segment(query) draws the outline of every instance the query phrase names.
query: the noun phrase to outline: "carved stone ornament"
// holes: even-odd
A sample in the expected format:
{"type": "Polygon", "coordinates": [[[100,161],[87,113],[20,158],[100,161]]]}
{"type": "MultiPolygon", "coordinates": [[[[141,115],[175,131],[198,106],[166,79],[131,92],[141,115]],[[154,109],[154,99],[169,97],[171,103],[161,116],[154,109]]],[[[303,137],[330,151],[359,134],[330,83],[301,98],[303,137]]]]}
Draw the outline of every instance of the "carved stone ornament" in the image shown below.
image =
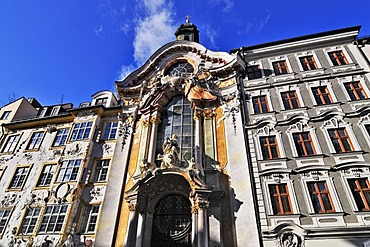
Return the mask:
{"type": "Polygon", "coordinates": [[[223,117],[219,119],[217,125],[219,125],[219,122],[226,118],[229,118],[231,115],[232,123],[234,128],[234,132],[235,136],[237,134],[236,129],[236,117],[239,112],[240,104],[240,103],[236,94],[233,94],[229,96],[229,98],[233,98],[229,101],[228,101],[225,99],[222,100],[222,104],[221,106],[223,110],[223,117]]]}
{"type": "Polygon", "coordinates": [[[276,242],[277,246],[282,247],[303,247],[304,245],[304,241],[302,237],[295,233],[290,231],[286,231],[281,234],[275,242],[276,242]]]}
{"type": "Polygon", "coordinates": [[[104,143],[102,146],[103,153],[104,153],[108,155],[109,155],[112,150],[112,148],[108,143],[104,143]]]}
{"type": "Polygon", "coordinates": [[[180,160],[179,155],[180,149],[178,143],[178,138],[175,134],[170,138],[167,137],[162,146],[163,154],[158,154],[157,160],[161,160],[161,168],[171,168],[178,167],[180,164],[180,160]]]}
{"type": "Polygon", "coordinates": [[[122,137],[122,146],[121,151],[123,151],[123,149],[130,134],[132,129],[131,123],[130,122],[133,117],[128,115],[128,114],[123,113],[119,113],[118,116],[119,122],[118,133],[119,137],[122,137]]]}
{"type": "Polygon", "coordinates": [[[141,163],[140,164],[140,179],[142,179],[151,174],[155,173],[156,168],[157,169],[156,165],[153,164],[147,161],[147,159],[143,159],[141,163]]]}
{"type": "Polygon", "coordinates": [[[193,182],[197,185],[205,188],[206,187],[207,187],[205,183],[202,178],[203,177],[205,176],[204,172],[203,167],[195,162],[195,158],[193,157],[189,160],[184,159],[188,162],[188,166],[185,170],[188,174],[192,182],[193,182]]]}
{"type": "Polygon", "coordinates": [[[49,124],[51,125],[47,125],[47,131],[48,133],[52,133],[56,131],[57,131],[57,126],[54,124],[49,124]]]}
{"type": "Polygon", "coordinates": [[[98,200],[98,198],[102,196],[103,195],[102,190],[102,188],[100,187],[95,187],[90,191],[90,195],[93,199],[98,200]]]}
{"type": "Polygon", "coordinates": [[[81,155],[82,145],[83,144],[77,143],[76,144],[65,151],[66,154],[70,156],[77,156],[81,155]]]}
{"type": "Polygon", "coordinates": [[[40,207],[45,205],[45,200],[47,200],[48,194],[46,191],[32,191],[26,198],[26,199],[22,207],[22,209],[26,208],[27,207],[40,207]]]}
{"type": "Polygon", "coordinates": [[[0,208],[3,208],[15,206],[19,201],[20,195],[19,195],[16,193],[6,193],[0,200],[0,208]]]}

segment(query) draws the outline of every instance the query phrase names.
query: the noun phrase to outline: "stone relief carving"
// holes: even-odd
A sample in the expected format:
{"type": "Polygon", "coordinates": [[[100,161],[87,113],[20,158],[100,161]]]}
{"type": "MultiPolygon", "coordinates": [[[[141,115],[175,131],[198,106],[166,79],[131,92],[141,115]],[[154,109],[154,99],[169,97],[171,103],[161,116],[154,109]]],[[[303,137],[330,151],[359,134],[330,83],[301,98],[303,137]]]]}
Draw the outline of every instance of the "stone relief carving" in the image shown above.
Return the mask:
{"type": "Polygon", "coordinates": [[[103,196],[103,188],[101,187],[95,187],[89,192],[91,197],[96,200],[97,200],[101,197],[103,196]]]}
{"type": "Polygon", "coordinates": [[[45,198],[46,200],[48,196],[48,192],[46,191],[32,191],[26,198],[25,202],[23,203],[22,210],[27,207],[39,207],[45,205],[45,198]]]}
{"type": "Polygon", "coordinates": [[[109,144],[105,143],[102,145],[103,154],[104,153],[108,155],[111,153],[112,149],[112,148],[109,144]]]}
{"type": "Polygon", "coordinates": [[[12,207],[16,205],[19,201],[20,195],[16,193],[6,193],[8,194],[4,195],[0,201],[0,208],[12,207]]]}
{"type": "Polygon", "coordinates": [[[288,231],[283,233],[282,233],[278,239],[276,241],[276,245],[280,247],[303,247],[304,245],[303,238],[295,233],[290,231],[288,231]]]}
{"type": "Polygon", "coordinates": [[[195,162],[195,158],[193,156],[190,160],[186,160],[188,164],[188,168],[186,168],[186,172],[187,171],[190,178],[194,183],[202,187],[206,187],[206,185],[202,179],[203,178],[200,178],[205,176],[204,172],[203,167],[195,162]]]}
{"type": "Polygon", "coordinates": [[[231,116],[234,131],[234,135],[235,135],[237,134],[236,129],[236,115],[239,113],[240,103],[236,94],[236,92],[225,97],[221,100],[222,102],[221,106],[223,110],[223,117],[218,120],[217,123],[217,127],[221,126],[220,125],[220,122],[226,118],[228,118],[231,116]]]}
{"type": "Polygon", "coordinates": [[[68,149],[67,149],[65,153],[70,156],[77,156],[82,155],[81,151],[82,149],[81,145],[82,146],[80,143],[76,143],[76,144],[68,149]]]}
{"type": "Polygon", "coordinates": [[[134,117],[124,113],[119,113],[118,115],[119,125],[118,130],[118,134],[121,138],[122,136],[122,146],[121,151],[123,151],[123,149],[130,134],[132,129],[131,123],[131,119],[134,117]]]}
{"type": "Polygon", "coordinates": [[[142,179],[151,174],[154,174],[157,167],[153,164],[152,164],[146,160],[148,159],[143,159],[141,163],[140,164],[140,179],[142,179]]]}
{"type": "Polygon", "coordinates": [[[57,126],[54,124],[50,124],[48,125],[47,126],[47,131],[48,133],[52,133],[56,131],[57,131],[57,126]]]}

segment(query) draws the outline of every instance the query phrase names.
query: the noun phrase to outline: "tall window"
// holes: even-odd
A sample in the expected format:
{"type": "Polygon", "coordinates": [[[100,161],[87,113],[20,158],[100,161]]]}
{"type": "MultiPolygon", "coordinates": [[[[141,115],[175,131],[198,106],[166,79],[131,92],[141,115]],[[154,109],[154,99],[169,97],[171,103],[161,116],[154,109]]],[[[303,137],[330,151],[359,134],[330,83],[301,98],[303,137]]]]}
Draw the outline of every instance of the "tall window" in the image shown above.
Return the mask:
{"type": "Polygon", "coordinates": [[[66,160],[64,161],[63,161],[60,167],[57,179],[57,182],[64,182],[73,181],[77,181],[77,177],[81,163],[81,160],[66,160]]]}
{"type": "Polygon", "coordinates": [[[366,99],[368,98],[367,95],[364,90],[360,82],[347,82],[349,83],[344,83],[344,85],[348,94],[349,94],[351,100],[353,100],[353,101],[366,99]]]}
{"type": "Polygon", "coordinates": [[[349,152],[354,150],[352,143],[345,128],[339,128],[337,129],[329,129],[328,132],[335,150],[337,152],[349,152]]]}
{"type": "Polygon", "coordinates": [[[190,106],[190,102],[186,98],[182,96],[175,96],[172,101],[167,107],[167,111],[158,129],[159,129],[157,137],[157,153],[162,153],[162,145],[164,141],[167,137],[171,137],[175,133],[178,137],[178,142],[180,149],[180,156],[183,157],[185,153],[186,160],[187,158],[189,161],[194,154],[194,132],[195,128],[193,118],[193,112],[190,106]]]}
{"type": "Polygon", "coordinates": [[[299,59],[301,64],[304,71],[314,70],[317,69],[317,66],[313,56],[311,55],[312,56],[308,56],[300,57],[299,59]]]}
{"type": "Polygon", "coordinates": [[[282,92],[281,95],[285,110],[295,109],[300,107],[300,105],[298,97],[296,91],[288,91],[286,92],[282,92]]]}
{"type": "Polygon", "coordinates": [[[359,178],[355,179],[348,179],[348,181],[351,191],[356,203],[357,207],[359,211],[369,211],[370,209],[370,184],[368,179],[366,178],[359,178]]]}
{"type": "Polygon", "coordinates": [[[293,213],[288,190],[287,184],[270,184],[269,187],[270,196],[273,210],[274,215],[275,214],[291,214],[293,213]]]}
{"type": "Polygon", "coordinates": [[[305,132],[301,133],[293,133],[293,137],[298,156],[306,156],[311,155],[316,153],[312,142],[312,139],[309,132],[305,132]]]}
{"type": "Polygon", "coordinates": [[[11,211],[10,209],[0,209],[0,235],[2,235],[3,234],[6,227],[6,225],[9,219],[11,211]]]}
{"type": "Polygon", "coordinates": [[[44,186],[48,186],[50,185],[57,166],[56,164],[46,164],[48,165],[44,165],[44,166],[38,181],[37,184],[38,187],[44,186]]]}
{"type": "Polygon", "coordinates": [[[34,132],[32,135],[30,140],[26,149],[30,150],[37,149],[40,147],[44,134],[44,132],[34,132]]]}
{"type": "Polygon", "coordinates": [[[254,113],[258,114],[259,113],[264,113],[269,112],[269,108],[268,104],[267,97],[266,95],[262,96],[258,96],[252,97],[253,107],[254,109],[254,113]]]}
{"type": "Polygon", "coordinates": [[[20,137],[20,135],[18,134],[16,135],[10,135],[8,136],[6,141],[3,147],[1,152],[5,153],[9,152],[13,152],[17,144],[20,137]]]}
{"type": "Polygon", "coordinates": [[[312,88],[312,92],[314,96],[315,100],[318,106],[319,105],[324,105],[332,103],[333,101],[329,92],[327,86],[320,86],[318,87],[314,87],[312,88]]]}
{"type": "Polygon", "coordinates": [[[86,207],[85,206],[84,214],[85,218],[83,223],[82,230],[85,233],[94,233],[94,232],[96,228],[99,212],[100,205],[90,205],[86,207]]]}
{"type": "Polygon", "coordinates": [[[335,212],[332,201],[327,185],[325,181],[319,181],[317,182],[308,182],[307,184],[311,199],[315,213],[335,212]]]}
{"type": "Polygon", "coordinates": [[[32,234],[34,231],[38,218],[40,214],[41,209],[39,208],[33,208],[29,207],[26,211],[26,214],[22,222],[21,227],[19,234],[32,234]]]}
{"type": "Polygon", "coordinates": [[[24,167],[17,167],[14,175],[9,185],[8,189],[20,189],[22,188],[24,183],[25,183],[26,178],[27,178],[30,167],[28,166],[24,167]]]}
{"type": "Polygon", "coordinates": [[[107,180],[107,176],[109,167],[110,160],[97,160],[96,162],[94,174],[93,181],[96,182],[104,182],[107,180]]]}
{"type": "Polygon", "coordinates": [[[262,152],[263,159],[273,159],[278,158],[280,157],[279,150],[276,138],[276,136],[267,136],[265,137],[260,137],[261,150],[262,152]]]}
{"type": "Polygon", "coordinates": [[[63,129],[58,129],[57,133],[52,146],[54,147],[61,146],[65,145],[68,135],[69,131],[69,128],[61,128],[63,129]]]}
{"type": "Polygon", "coordinates": [[[330,58],[330,59],[334,66],[344,65],[348,64],[348,62],[345,56],[342,51],[332,51],[334,52],[329,52],[328,54],[330,58]]]}
{"type": "Polygon", "coordinates": [[[258,78],[262,78],[262,74],[260,69],[258,65],[252,65],[254,66],[249,66],[246,68],[247,72],[247,76],[249,80],[258,79],[258,78]]]}
{"type": "Polygon", "coordinates": [[[59,233],[62,229],[66,215],[67,209],[68,209],[68,205],[51,205],[45,207],[45,211],[38,231],[41,233],[59,233]]]}
{"type": "Polygon", "coordinates": [[[11,111],[4,111],[0,119],[1,120],[6,120],[10,115],[11,111]]]}
{"type": "Polygon", "coordinates": [[[73,128],[72,135],[70,140],[72,141],[88,139],[89,137],[93,122],[84,122],[82,123],[76,123],[73,128]]]}
{"type": "Polygon", "coordinates": [[[281,61],[277,61],[272,63],[275,75],[289,74],[289,70],[287,64],[285,60],[281,61]]]}
{"type": "Polygon", "coordinates": [[[103,140],[112,140],[116,139],[116,137],[118,126],[118,122],[107,122],[105,126],[104,131],[103,140]]]}

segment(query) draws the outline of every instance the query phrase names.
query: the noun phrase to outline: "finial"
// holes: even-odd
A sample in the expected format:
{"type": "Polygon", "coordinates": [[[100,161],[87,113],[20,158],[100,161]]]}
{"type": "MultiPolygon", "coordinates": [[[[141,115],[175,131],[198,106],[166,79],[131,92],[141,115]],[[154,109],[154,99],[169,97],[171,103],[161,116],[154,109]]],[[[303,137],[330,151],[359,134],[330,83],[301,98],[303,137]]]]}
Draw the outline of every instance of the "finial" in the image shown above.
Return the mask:
{"type": "Polygon", "coordinates": [[[188,15],[186,17],[186,23],[190,23],[190,17],[192,16],[188,15]]]}

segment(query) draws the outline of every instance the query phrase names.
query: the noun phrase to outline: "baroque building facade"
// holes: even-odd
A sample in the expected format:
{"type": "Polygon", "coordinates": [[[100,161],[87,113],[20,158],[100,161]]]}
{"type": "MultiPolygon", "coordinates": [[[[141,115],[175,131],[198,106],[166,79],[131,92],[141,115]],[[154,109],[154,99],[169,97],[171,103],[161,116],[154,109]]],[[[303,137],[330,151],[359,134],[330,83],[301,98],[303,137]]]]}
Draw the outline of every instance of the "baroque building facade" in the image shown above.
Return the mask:
{"type": "Polygon", "coordinates": [[[199,31],[195,25],[188,21],[176,30],[176,40],[161,47],[138,69],[116,84],[116,95],[108,91],[93,93],[91,102],[85,102],[76,107],[69,103],[43,107],[36,99],[21,98],[0,108],[0,246],[112,246],[143,247],[190,246],[194,247],[271,246],[285,247],[336,246],[369,246],[370,214],[369,152],[370,140],[370,82],[367,40],[357,38],[360,27],[353,27],[236,49],[228,52],[211,51],[199,43],[199,31]]]}

